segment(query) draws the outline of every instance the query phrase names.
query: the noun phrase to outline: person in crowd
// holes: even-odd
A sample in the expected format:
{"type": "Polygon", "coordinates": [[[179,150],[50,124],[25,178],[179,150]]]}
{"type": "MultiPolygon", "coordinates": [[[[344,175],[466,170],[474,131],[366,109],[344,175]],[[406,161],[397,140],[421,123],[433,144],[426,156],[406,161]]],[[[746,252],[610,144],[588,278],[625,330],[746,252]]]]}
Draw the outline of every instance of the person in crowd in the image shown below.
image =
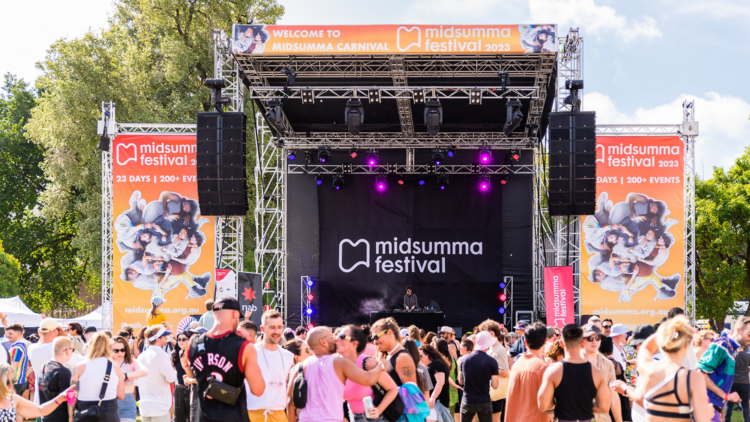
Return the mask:
{"type": "Polygon", "coordinates": [[[187,347],[191,335],[189,331],[181,331],[176,338],[176,346],[170,356],[172,366],[176,372],[176,380],[174,386],[173,396],[174,410],[174,422],[187,422],[191,420],[190,401],[191,401],[190,392],[190,385],[195,383],[195,379],[188,379],[184,369],[181,364],[181,357],[187,347]]]}
{"type": "Polygon", "coordinates": [[[564,358],[565,352],[561,340],[556,340],[553,344],[549,349],[544,355],[544,360],[549,364],[559,362],[564,358]]]}
{"type": "MultiPolygon", "coordinates": [[[[630,345],[635,348],[637,354],[644,342],[650,337],[655,334],[656,330],[653,325],[643,324],[633,330],[633,336],[630,341],[630,345]]],[[[627,400],[631,403],[631,412],[632,420],[636,422],[642,422],[646,420],[646,412],[642,405],[634,401],[627,400]]],[[[631,375],[630,379],[626,379],[625,382],[631,383],[636,385],[636,388],[640,388],[642,383],[640,379],[636,378],[634,379],[631,375]]],[[[659,354],[655,354],[655,358],[660,356],[659,354]]],[[[619,389],[618,394],[623,394],[619,389]]],[[[637,362],[635,362],[635,366],[637,367],[637,362]]],[[[613,359],[614,357],[614,350],[613,352],[613,359]]],[[[628,362],[632,364],[634,362],[628,362]]]]}
{"type": "Polygon", "coordinates": [[[705,384],[708,390],[708,397],[714,408],[713,420],[721,421],[727,402],[738,402],[740,398],[738,392],[730,392],[735,377],[735,356],[738,351],[747,347],[750,343],[750,317],[742,317],[735,321],[733,332],[729,335],[720,337],[710,345],[698,364],[698,369],[703,372],[705,384]]]}
{"type": "MultiPolygon", "coordinates": [[[[339,421],[344,419],[342,404],[346,379],[352,379],[355,383],[365,386],[371,386],[378,381],[381,371],[380,365],[369,371],[364,370],[350,360],[335,355],[336,346],[333,334],[328,327],[316,327],[308,332],[308,343],[313,353],[301,366],[308,385],[306,406],[299,413],[299,421],[339,421]]],[[[289,402],[287,412],[290,422],[298,421],[297,413],[292,400],[293,390],[293,383],[290,382],[288,392],[289,402]]],[[[293,372],[297,373],[299,369],[299,363],[293,372]]]]}
{"type": "Polygon", "coordinates": [[[462,387],[459,391],[459,402],[457,408],[457,412],[458,416],[455,420],[460,421],[460,403],[462,402],[463,394],[463,377],[461,371],[461,364],[465,357],[469,355],[474,349],[474,342],[465,335],[462,340],[460,350],[459,348],[460,355],[461,355],[457,361],[458,373],[458,378],[457,383],[462,387]]]}
{"type": "Polygon", "coordinates": [[[694,334],[693,339],[693,343],[695,355],[697,360],[699,361],[710,345],[718,336],[714,331],[710,330],[702,330],[694,334]]]}
{"type": "Polygon", "coordinates": [[[549,331],[542,323],[536,322],[527,327],[524,334],[527,352],[518,356],[517,360],[510,371],[507,393],[507,402],[512,405],[507,406],[506,421],[535,422],[550,422],[547,414],[539,409],[536,398],[542,383],[543,375],[548,365],[544,359],[543,350],[549,331]]]}
{"type": "Polygon", "coordinates": [[[83,354],[83,348],[85,343],[84,334],[84,330],[80,323],[76,322],[68,322],[66,332],[68,337],[72,340],[76,353],[83,354]]]}
{"type": "Polygon", "coordinates": [[[288,327],[287,328],[283,330],[282,340],[284,344],[288,341],[294,340],[295,336],[295,331],[288,327]]]}
{"type": "Polygon", "coordinates": [[[547,327],[547,331],[545,344],[543,349],[543,353],[546,353],[558,338],[557,336],[557,332],[555,327],[547,327]]]}
{"type": "MultiPolygon", "coordinates": [[[[42,369],[45,363],[54,357],[54,347],[53,343],[54,339],[58,337],[60,330],[58,323],[52,318],[45,318],[40,322],[39,331],[41,338],[39,342],[29,346],[28,350],[30,363],[35,375],[35,386],[39,385],[42,369]]],[[[40,405],[38,387],[34,394],[34,403],[40,405]]]]}
{"type": "Polygon", "coordinates": [[[624,371],[627,366],[627,356],[625,351],[623,347],[626,343],[628,331],[626,324],[614,324],[611,331],[610,338],[612,338],[613,342],[614,351],[613,355],[616,362],[620,364],[624,371]]]}
{"type": "Polygon", "coordinates": [[[701,372],[685,369],[682,364],[693,334],[692,328],[684,316],[676,316],[661,325],[655,336],[651,336],[639,345],[638,362],[639,379],[637,388],[632,387],[621,381],[615,382],[617,391],[625,394],[636,403],[643,404],[646,410],[645,421],[652,422],[692,418],[700,422],[712,420],[709,407],[704,404],[708,402],[706,385],[703,377],[699,376],[701,372]],[[662,357],[658,360],[653,357],[661,351],[662,357]]]}
{"type": "MultiPolygon", "coordinates": [[[[65,365],[70,359],[75,349],[71,340],[66,337],[57,337],[53,342],[54,357],[45,364],[42,369],[40,375],[40,381],[38,386],[40,401],[44,403],[54,399],[59,396],[70,387],[72,374],[71,372],[65,365]]],[[[69,418],[67,400],[50,413],[42,418],[43,422],[67,422],[69,418]]]]}
{"type": "Polygon", "coordinates": [[[137,358],[142,351],[146,349],[147,343],[145,337],[145,332],[148,327],[146,326],[140,329],[136,338],[135,343],[134,353],[134,357],[137,358]]]}
{"type": "Polygon", "coordinates": [[[464,391],[460,409],[461,417],[461,422],[471,422],[476,415],[479,422],[492,422],[492,407],[490,393],[490,388],[496,389],[499,387],[498,366],[497,361],[487,354],[487,350],[498,340],[488,332],[479,332],[476,336],[475,350],[462,360],[461,369],[464,391]]]}
{"type": "Polygon", "coordinates": [[[452,416],[450,410],[450,396],[448,388],[449,371],[448,370],[448,361],[431,345],[424,344],[419,349],[421,361],[427,368],[434,388],[429,393],[429,405],[431,409],[430,415],[427,418],[427,420],[444,422],[452,420],[452,416]]]}
{"type": "Polygon", "coordinates": [[[596,315],[594,315],[590,317],[587,323],[588,324],[592,324],[596,326],[601,330],[602,328],[602,323],[600,317],[596,315]]]}
{"type": "Polygon", "coordinates": [[[228,422],[247,421],[247,400],[243,382],[247,381],[250,392],[256,396],[262,396],[266,387],[258,362],[256,348],[248,347],[247,341],[235,333],[239,325],[241,309],[238,301],[230,297],[224,297],[213,304],[214,326],[204,334],[195,336],[191,339],[189,352],[184,354],[182,364],[188,377],[197,379],[197,391],[205,391],[210,378],[221,378],[223,382],[240,390],[239,397],[234,405],[229,405],[199,394],[198,407],[196,411],[202,419],[218,419],[228,422]]]}
{"type": "Polygon", "coordinates": [[[147,370],[136,361],[133,356],[126,338],[118,336],[113,339],[111,344],[114,364],[119,366],[123,374],[125,389],[125,398],[122,400],[118,400],[118,411],[121,422],[135,422],[137,416],[135,394],[135,385],[134,380],[143,377],[147,375],[147,370]]]}
{"type": "Polygon", "coordinates": [[[89,326],[84,329],[84,338],[87,343],[91,340],[91,339],[97,332],[98,331],[96,327],[92,326],[89,326]]]}
{"type": "Polygon", "coordinates": [[[295,329],[295,338],[304,341],[306,340],[307,332],[308,331],[304,326],[300,326],[295,329]]]}
{"type": "Polygon", "coordinates": [[[282,315],[277,310],[270,310],[263,313],[261,319],[262,323],[261,328],[264,334],[263,341],[255,345],[256,352],[258,357],[260,370],[266,386],[262,395],[256,396],[249,389],[249,385],[245,384],[247,395],[247,406],[250,422],[287,422],[285,413],[286,405],[286,383],[287,377],[294,363],[294,354],[280,347],[284,323],[282,315]]]}
{"type": "Polygon", "coordinates": [[[459,402],[458,397],[458,392],[461,388],[457,382],[458,369],[457,366],[457,360],[450,355],[448,344],[444,339],[438,339],[435,343],[434,347],[443,357],[447,363],[449,376],[446,381],[450,399],[449,404],[449,409],[452,413],[456,413],[456,406],[459,402]]]}
{"type": "MultiPolygon", "coordinates": [[[[737,353],[735,357],[735,377],[731,388],[731,392],[736,392],[740,398],[744,422],[750,422],[750,378],[748,374],[750,363],[750,355],[746,348],[742,348],[737,353]]],[[[731,422],[731,418],[734,406],[731,405],[726,407],[726,413],[725,422],[731,422]]]]}
{"type": "Polygon", "coordinates": [[[257,325],[252,321],[245,320],[240,323],[237,330],[237,334],[244,338],[245,340],[249,341],[254,344],[259,331],[257,325]]]}
{"type": "Polygon", "coordinates": [[[567,324],[562,331],[562,344],[565,350],[565,357],[561,362],[553,364],[545,371],[540,389],[537,397],[539,409],[548,413],[552,413],[560,421],[589,421],[593,419],[595,414],[605,414],[609,412],[610,404],[610,392],[603,373],[589,362],[582,355],[581,347],[583,340],[583,330],[575,324],[567,324]]]}
{"type": "Polygon", "coordinates": [[[307,343],[298,339],[287,342],[287,344],[283,347],[294,355],[294,366],[308,358],[312,353],[307,343]]]}
{"type": "Polygon", "coordinates": [[[527,321],[520,321],[513,327],[517,337],[514,342],[509,351],[510,358],[514,358],[519,355],[526,351],[525,347],[524,338],[523,338],[525,330],[528,325],[527,321]]]}
{"type": "Polygon", "coordinates": [[[439,334],[441,338],[447,342],[449,347],[450,355],[453,359],[458,359],[458,348],[459,346],[455,340],[455,330],[451,327],[447,326],[443,326],[440,330],[439,334]]]}
{"type": "Polygon", "coordinates": [[[206,313],[202,314],[198,322],[201,326],[207,329],[207,330],[212,328],[214,324],[213,308],[214,300],[209,298],[205,303],[206,313]]]}
{"type": "Polygon", "coordinates": [[[607,318],[602,321],[601,328],[602,333],[605,337],[609,337],[611,335],[611,331],[614,324],[612,319],[608,318],[607,318]]]}
{"type": "Polygon", "coordinates": [[[28,389],[27,374],[27,370],[29,363],[29,358],[27,344],[23,337],[25,330],[24,326],[20,323],[16,323],[8,325],[6,322],[5,315],[3,315],[2,322],[5,329],[5,336],[11,344],[9,353],[10,363],[14,370],[13,386],[15,393],[21,395],[28,389]]]}
{"type": "Polygon", "coordinates": [[[148,327],[163,324],[167,330],[171,331],[171,326],[167,319],[166,315],[160,309],[163,304],[166,303],[166,300],[158,296],[154,296],[151,301],[152,309],[148,315],[147,323],[148,327]]]}
{"type": "Polygon", "coordinates": [[[172,392],[169,384],[176,382],[177,371],[172,366],[169,354],[163,349],[167,343],[167,337],[172,333],[159,323],[150,327],[144,332],[150,346],[137,357],[137,365],[147,371],[142,380],[138,382],[140,398],[140,411],[143,422],[169,422],[171,418],[170,409],[172,405],[172,392]]]}
{"type": "Polygon", "coordinates": [[[12,422],[36,418],[41,418],[51,414],[54,411],[65,401],[67,392],[71,387],[69,387],[50,400],[41,405],[37,405],[23,397],[14,393],[13,386],[14,369],[7,363],[0,363],[0,380],[6,380],[0,383],[0,421],[7,421],[12,422]]]}
{"type": "Polygon", "coordinates": [[[420,347],[422,344],[422,339],[419,328],[414,325],[410,325],[407,329],[409,336],[410,339],[415,341],[417,343],[417,347],[420,347]]]}
{"type": "MultiPolygon", "coordinates": [[[[611,338],[607,336],[601,336],[601,343],[599,346],[599,353],[606,357],[613,365],[616,380],[627,382],[625,376],[625,372],[617,362],[613,359],[613,343],[611,338]]],[[[610,412],[610,419],[628,422],[632,421],[631,414],[630,400],[624,395],[616,392],[614,393],[610,393],[620,401],[620,419],[617,419],[613,412],[614,406],[611,407],[610,412]]]]}
{"type": "Polygon", "coordinates": [[[483,321],[479,326],[480,332],[488,332],[491,336],[497,340],[487,351],[486,353],[497,361],[498,367],[498,375],[500,379],[501,388],[491,391],[492,404],[493,422],[500,422],[502,415],[506,407],[507,383],[510,372],[508,354],[503,343],[505,343],[498,340],[505,337],[502,334],[499,323],[490,319],[483,321]]]}
{"type": "Polygon", "coordinates": [[[425,344],[432,344],[433,340],[437,337],[437,334],[433,332],[429,331],[424,337],[423,335],[423,339],[422,343],[425,344]]]}
{"type": "MultiPolygon", "coordinates": [[[[345,381],[344,398],[348,404],[349,415],[347,419],[351,422],[365,422],[369,421],[386,422],[386,420],[381,416],[383,412],[398,395],[398,387],[387,372],[381,372],[377,382],[386,392],[381,402],[366,413],[362,399],[366,397],[374,397],[372,388],[358,384],[349,378],[345,381]]],[[[336,336],[336,352],[344,358],[354,362],[357,367],[364,368],[368,370],[374,369],[378,364],[377,360],[363,354],[367,342],[367,338],[361,329],[353,325],[343,326],[336,336]]]]}
{"type": "Polygon", "coordinates": [[[418,306],[418,299],[416,294],[413,294],[413,289],[411,285],[406,287],[406,293],[404,296],[404,310],[409,311],[415,310],[418,306]]]}
{"type": "MultiPolygon", "coordinates": [[[[696,353],[691,340],[688,346],[688,353],[685,357],[683,364],[684,367],[690,370],[694,370],[697,369],[698,359],[696,359],[696,353]]],[[[685,316],[685,311],[679,307],[674,307],[669,310],[667,316],[667,321],[677,316],[681,315],[685,316]]]]}
{"type": "Polygon", "coordinates": [[[93,407],[99,407],[100,421],[119,421],[118,406],[118,400],[125,400],[124,376],[119,366],[112,362],[112,352],[109,338],[101,331],[89,339],[86,359],[76,365],[76,370],[71,380],[77,393],[77,411],[84,411],[93,407]],[[104,381],[107,382],[103,397],[100,397],[104,381]],[[108,372],[109,380],[105,381],[108,372]]]}
{"type": "MultiPolygon", "coordinates": [[[[602,354],[598,352],[601,344],[603,335],[600,329],[596,325],[588,324],[583,327],[583,356],[590,364],[600,370],[604,376],[605,383],[608,386],[616,380],[616,375],[614,365],[602,354]]],[[[611,414],[615,416],[614,420],[617,422],[622,422],[620,403],[619,395],[610,390],[610,412],[604,413],[595,413],[594,417],[597,422],[612,422],[611,414]]]]}

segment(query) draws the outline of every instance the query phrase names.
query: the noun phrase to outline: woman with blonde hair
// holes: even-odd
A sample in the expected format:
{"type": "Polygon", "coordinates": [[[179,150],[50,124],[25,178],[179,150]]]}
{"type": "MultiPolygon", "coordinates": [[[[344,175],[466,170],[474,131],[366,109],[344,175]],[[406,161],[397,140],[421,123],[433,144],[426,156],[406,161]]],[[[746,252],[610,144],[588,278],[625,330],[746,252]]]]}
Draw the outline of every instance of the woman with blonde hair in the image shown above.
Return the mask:
{"type": "Polygon", "coordinates": [[[699,362],[706,351],[710,345],[718,336],[714,331],[710,330],[701,330],[693,335],[693,344],[696,357],[699,362]]]}
{"type": "Polygon", "coordinates": [[[37,405],[30,401],[16,394],[13,385],[14,370],[8,363],[0,363],[0,422],[11,421],[39,418],[46,416],[53,412],[57,407],[65,402],[67,391],[73,387],[69,387],[52,400],[41,405],[37,405]]]}
{"type": "Polygon", "coordinates": [[[616,381],[616,390],[645,408],[647,422],[658,422],[692,418],[697,422],[708,422],[711,418],[708,406],[708,399],[705,381],[701,372],[684,368],[681,364],[687,353],[693,337],[693,331],[687,319],[680,315],[660,325],[656,334],[648,338],[639,348],[638,359],[639,382],[637,388],[631,387],[621,381],[616,381]],[[654,356],[661,349],[665,357],[659,360],[654,360],[654,356]]]}
{"type": "Polygon", "coordinates": [[[409,334],[409,338],[417,343],[417,346],[420,347],[422,343],[422,340],[419,328],[414,325],[412,325],[407,328],[409,334]]]}
{"type": "Polygon", "coordinates": [[[74,385],[79,384],[76,408],[81,411],[98,406],[102,421],[119,421],[118,406],[118,400],[125,400],[124,376],[119,365],[113,363],[112,358],[113,356],[109,338],[104,332],[98,332],[90,340],[86,360],[77,364],[76,371],[71,380],[74,385]],[[100,397],[106,374],[109,374],[109,380],[105,390],[104,396],[100,397]]]}

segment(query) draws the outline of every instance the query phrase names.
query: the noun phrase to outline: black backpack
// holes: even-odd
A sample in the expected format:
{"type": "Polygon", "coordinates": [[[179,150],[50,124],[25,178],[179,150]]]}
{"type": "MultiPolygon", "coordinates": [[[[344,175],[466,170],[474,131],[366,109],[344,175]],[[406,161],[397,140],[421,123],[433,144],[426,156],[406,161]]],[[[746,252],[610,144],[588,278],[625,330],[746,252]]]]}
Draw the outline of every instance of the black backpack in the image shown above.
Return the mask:
{"type": "Polygon", "coordinates": [[[300,363],[298,366],[298,372],[293,382],[293,395],[292,400],[295,408],[300,409],[304,408],[306,406],[307,398],[307,389],[308,385],[304,376],[304,364],[300,363]]]}

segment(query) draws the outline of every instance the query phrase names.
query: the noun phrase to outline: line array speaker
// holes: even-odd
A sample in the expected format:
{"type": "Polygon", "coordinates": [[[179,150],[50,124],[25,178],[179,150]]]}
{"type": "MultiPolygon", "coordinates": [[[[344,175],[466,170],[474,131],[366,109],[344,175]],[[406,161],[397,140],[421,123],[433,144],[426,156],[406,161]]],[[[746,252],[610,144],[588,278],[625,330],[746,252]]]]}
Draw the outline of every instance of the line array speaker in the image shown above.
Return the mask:
{"type": "Polygon", "coordinates": [[[246,180],[245,157],[246,124],[247,118],[244,113],[221,113],[197,113],[197,166],[198,198],[202,215],[223,216],[245,216],[248,210],[246,180]]]}
{"type": "Polygon", "coordinates": [[[568,112],[550,113],[549,170],[549,195],[548,206],[550,215],[555,216],[582,215],[591,215],[595,213],[596,195],[596,155],[595,112],[582,112],[568,112]]]}

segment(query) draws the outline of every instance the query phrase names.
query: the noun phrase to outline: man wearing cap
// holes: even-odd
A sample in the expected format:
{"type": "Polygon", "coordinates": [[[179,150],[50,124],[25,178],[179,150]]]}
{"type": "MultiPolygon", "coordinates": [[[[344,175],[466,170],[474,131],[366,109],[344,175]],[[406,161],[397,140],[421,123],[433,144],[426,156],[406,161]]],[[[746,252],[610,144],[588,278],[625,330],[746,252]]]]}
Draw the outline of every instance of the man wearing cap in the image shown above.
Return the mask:
{"type": "Polygon", "coordinates": [[[519,321],[514,328],[515,332],[518,336],[518,340],[512,345],[509,351],[510,357],[514,358],[519,355],[526,352],[526,348],[524,340],[524,334],[525,330],[528,325],[527,321],[519,321]]]}
{"type": "Polygon", "coordinates": [[[171,421],[170,409],[172,405],[172,395],[170,384],[176,381],[177,372],[172,366],[170,357],[163,349],[167,343],[167,338],[171,333],[162,325],[151,325],[144,334],[148,341],[149,347],[137,357],[138,363],[148,371],[147,375],[137,381],[140,395],[140,410],[143,422],[167,422],[171,421]]]}
{"type": "MultiPolygon", "coordinates": [[[[599,328],[596,325],[588,324],[583,327],[583,350],[585,359],[594,367],[598,369],[604,374],[604,378],[607,385],[616,380],[615,368],[613,363],[598,351],[600,346],[603,335],[599,328]]],[[[622,422],[622,418],[620,404],[620,400],[618,395],[610,391],[610,409],[615,421],[622,422]]],[[[594,415],[596,422],[611,422],[610,413],[595,413],[594,415]]]]}
{"type": "Polygon", "coordinates": [[[247,410],[247,396],[244,384],[247,380],[248,390],[255,396],[261,397],[265,390],[265,383],[258,364],[256,349],[247,341],[235,333],[240,323],[241,309],[239,302],[232,297],[223,297],[214,303],[213,309],[214,317],[214,325],[207,333],[191,338],[189,351],[183,356],[182,363],[188,376],[197,380],[198,391],[206,392],[210,378],[238,389],[238,396],[233,405],[221,401],[215,397],[199,395],[197,414],[199,420],[220,420],[224,422],[247,422],[249,418],[247,410]]]}
{"type": "Polygon", "coordinates": [[[442,326],[439,332],[440,336],[448,343],[449,352],[452,358],[458,360],[458,350],[459,346],[455,343],[455,331],[452,327],[446,326],[442,326]]]}
{"type": "Polygon", "coordinates": [[[613,359],[621,365],[623,371],[627,368],[627,356],[624,350],[623,346],[626,341],[628,330],[626,325],[622,324],[614,324],[612,327],[611,333],[608,337],[612,338],[614,350],[613,355],[613,359]]]}
{"type": "Polygon", "coordinates": [[[93,326],[89,326],[84,329],[84,338],[86,341],[83,348],[82,355],[86,356],[90,340],[97,331],[97,328],[93,326]]]}
{"type": "Polygon", "coordinates": [[[476,414],[479,422],[492,422],[492,407],[489,386],[496,390],[499,386],[498,367],[497,361],[485,353],[498,341],[488,331],[482,331],[475,336],[475,350],[464,358],[461,363],[461,371],[464,384],[464,392],[462,401],[460,406],[461,422],[471,422],[476,414]]]}
{"type": "MultiPolygon", "coordinates": [[[[41,322],[38,330],[40,337],[39,342],[31,345],[28,349],[30,362],[36,378],[36,386],[40,381],[40,377],[45,363],[54,357],[54,350],[53,341],[59,335],[60,327],[54,319],[50,318],[44,318],[41,322]]],[[[34,404],[40,404],[39,397],[39,390],[35,388],[34,397],[34,404]]]]}

